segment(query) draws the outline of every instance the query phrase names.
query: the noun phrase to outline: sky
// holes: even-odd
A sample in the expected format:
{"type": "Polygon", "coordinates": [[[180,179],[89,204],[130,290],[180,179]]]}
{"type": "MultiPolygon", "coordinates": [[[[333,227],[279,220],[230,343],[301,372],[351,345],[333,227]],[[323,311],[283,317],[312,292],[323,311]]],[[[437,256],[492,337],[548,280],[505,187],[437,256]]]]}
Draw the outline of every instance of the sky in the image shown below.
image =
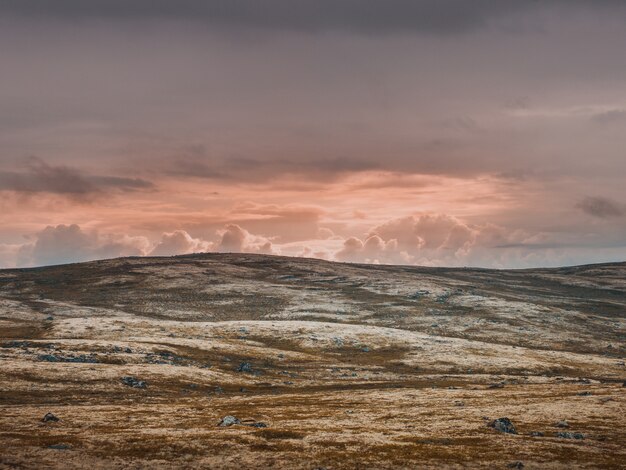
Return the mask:
{"type": "Polygon", "coordinates": [[[626,4],[619,0],[157,0],[0,0],[0,267],[26,267],[135,255],[173,255],[197,252],[249,252],[311,257],[351,262],[507,268],[566,265],[626,260],[626,4]]]}

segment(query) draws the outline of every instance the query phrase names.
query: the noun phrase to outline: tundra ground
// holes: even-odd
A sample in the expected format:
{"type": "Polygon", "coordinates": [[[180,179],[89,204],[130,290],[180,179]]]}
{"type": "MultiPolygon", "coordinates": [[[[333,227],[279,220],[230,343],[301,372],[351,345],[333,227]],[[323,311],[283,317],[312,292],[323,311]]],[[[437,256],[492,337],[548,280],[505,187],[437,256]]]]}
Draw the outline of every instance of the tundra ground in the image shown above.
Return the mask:
{"type": "Polygon", "coordinates": [[[130,258],[44,268],[0,271],[0,468],[276,468],[315,469],[499,467],[503,468],[626,468],[626,365],[626,263],[563,268],[508,271],[338,264],[316,260],[240,254],[204,254],[167,258],[130,258]],[[487,424],[505,416],[513,422],[517,434],[501,433],[487,424]],[[217,426],[225,415],[236,416],[242,424],[217,426]],[[60,419],[42,422],[47,412],[60,419]]]}

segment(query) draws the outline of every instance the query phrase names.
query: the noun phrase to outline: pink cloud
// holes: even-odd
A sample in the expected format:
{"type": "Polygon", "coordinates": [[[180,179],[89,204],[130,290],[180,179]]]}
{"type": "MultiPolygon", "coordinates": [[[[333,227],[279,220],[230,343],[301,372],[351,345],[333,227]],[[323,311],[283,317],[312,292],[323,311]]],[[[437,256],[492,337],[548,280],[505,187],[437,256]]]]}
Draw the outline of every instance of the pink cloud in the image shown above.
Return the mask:
{"type": "Polygon", "coordinates": [[[34,242],[21,245],[17,251],[15,264],[20,266],[43,265],[50,265],[124,256],[136,256],[146,254],[146,248],[150,245],[146,237],[132,237],[125,235],[102,235],[95,231],[87,232],[77,225],[65,225],[49,226],[36,234],[34,242]]]}
{"type": "Polygon", "coordinates": [[[164,233],[158,243],[150,253],[150,255],[157,256],[167,256],[208,251],[210,247],[210,243],[199,239],[194,239],[185,230],[177,230],[171,233],[164,233]]]}
{"type": "Polygon", "coordinates": [[[350,237],[345,240],[342,248],[335,253],[335,259],[342,261],[397,264],[456,265],[473,261],[477,253],[485,256],[485,250],[493,249],[500,245],[523,242],[527,235],[518,231],[509,231],[491,224],[476,225],[467,223],[447,214],[424,214],[393,219],[373,228],[363,240],[357,237],[350,237]]]}
{"type": "Polygon", "coordinates": [[[271,242],[266,238],[253,235],[238,225],[234,224],[229,224],[221,233],[221,237],[220,241],[212,245],[213,251],[224,252],[250,252],[268,254],[272,254],[274,251],[271,242]]]}

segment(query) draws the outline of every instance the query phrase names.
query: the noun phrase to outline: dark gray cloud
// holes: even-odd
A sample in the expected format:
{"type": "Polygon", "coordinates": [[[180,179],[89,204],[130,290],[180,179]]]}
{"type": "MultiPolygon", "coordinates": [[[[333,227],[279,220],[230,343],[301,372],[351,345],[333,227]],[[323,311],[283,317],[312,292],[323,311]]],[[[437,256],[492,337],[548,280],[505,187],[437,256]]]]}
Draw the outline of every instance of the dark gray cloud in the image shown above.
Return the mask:
{"type": "Polygon", "coordinates": [[[51,165],[36,157],[30,157],[24,161],[21,171],[0,171],[0,191],[12,191],[24,193],[49,193],[76,196],[91,194],[107,190],[115,189],[125,191],[145,190],[153,187],[152,183],[142,179],[111,176],[88,175],[75,168],[62,165],[58,166],[51,165]]]}
{"type": "Polygon", "coordinates": [[[591,119],[595,122],[599,124],[606,125],[615,123],[619,122],[623,123],[626,122],[626,109],[613,109],[611,110],[593,115],[591,119]]]}
{"type": "Polygon", "coordinates": [[[297,0],[91,0],[5,0],[0,5],[0,13],[34,17],[50,17],[76,19],[86,18],[195,20],[214,26],[239,26],[266,29],[286,29],[302,31],[345,30],[369,33],[410,31],[440,33],[467,31],[482,26],[499,17],[525,11],[537,7],[566,7],[589,6],[595,8],[602,6],[623,6],[623,0],[545,0],[541,2],[529,0],[297,0]]]}
{"type": "Polygon", "coordinates": [[[615,201],[601,197],[587,197],[577,204],[577,207],[587,214],[599,218],[613,218],[622,216],[626,214],[626,207],[615,201]]]}

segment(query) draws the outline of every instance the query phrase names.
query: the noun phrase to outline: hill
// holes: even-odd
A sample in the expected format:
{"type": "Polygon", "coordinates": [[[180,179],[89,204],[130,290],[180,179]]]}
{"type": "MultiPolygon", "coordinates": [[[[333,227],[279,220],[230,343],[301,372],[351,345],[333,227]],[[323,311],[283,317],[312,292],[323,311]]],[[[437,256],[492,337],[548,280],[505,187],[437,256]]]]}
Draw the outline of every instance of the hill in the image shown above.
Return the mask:
{"type": "Polygon", "coordinates": [[[14,466],[59,468],[78,467],[321,468],[391,468],[476,466],[503,467],[523,462],[527,468],[618,467],[626,460],[624,415],[626,367],[626,262],[552,269],[508,270],[464,269],[342,264],[309,259],[242,254],[199,254],[169,258],[127,258],[51,267],[0,271],[0,441],[3,447],[0,468],[14,466]],[[221,418],[234,415],[241,423],[219,427],[221,418]],[[509,429],[497,418],[509,418],[517,433],[499,432],[509,429]],[[41,422],[48,411],[60,420],[41,422]]]}

